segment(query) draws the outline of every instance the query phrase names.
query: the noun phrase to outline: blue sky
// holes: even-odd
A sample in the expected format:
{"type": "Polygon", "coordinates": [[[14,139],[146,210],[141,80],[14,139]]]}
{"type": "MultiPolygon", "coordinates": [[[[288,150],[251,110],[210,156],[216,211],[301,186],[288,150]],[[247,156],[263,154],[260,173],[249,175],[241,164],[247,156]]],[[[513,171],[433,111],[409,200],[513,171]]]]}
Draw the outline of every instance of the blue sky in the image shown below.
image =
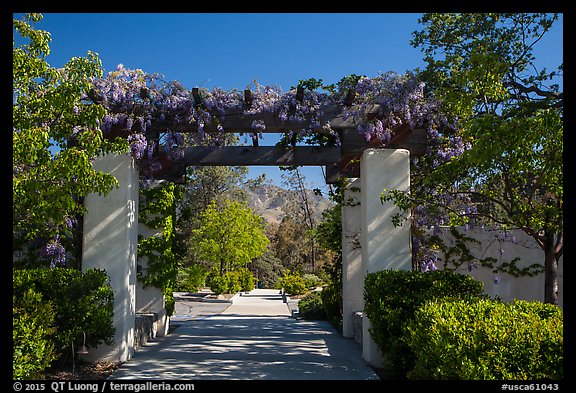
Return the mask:
{"type": "MultiPolygon", "coordinates": [[[[49,31],[52,37],[51,52],[47,59],[51,66],[60,67],[74,56],[85,56],[89,50],[98,53],[106,73],[121,63],[128,68],[140,68],[146,72],[163,74],[167,80],[178,80],[187,88],[197,87],[232,89],[244,89],[255,80],[262,85],[277,85],[286,91],[301,79],[316,78],[328,83],[335,83],[349,74],[373,76],[390,71],[402,73],[425,65],[420,51],[409,44],[413,32],[422,28],[417,22],[421,14],[413,13],[209,13],[118,13],[44,13],[44,19],[37,24],[37,28],[49,31]]],[[[535,54],[550,70],[562,62],[563,21],[562,15],[535,54]]],[[[304,167],[303,171],[310,186],[327,190],[320,167],[304,167]]],[[[250,167],[249,178],[264,172],[279,185],[281,172],[277,167],[250,167]]],[[[262,145],[273,145],[277,140],[271,138],[263,140],[262,145]]]]}

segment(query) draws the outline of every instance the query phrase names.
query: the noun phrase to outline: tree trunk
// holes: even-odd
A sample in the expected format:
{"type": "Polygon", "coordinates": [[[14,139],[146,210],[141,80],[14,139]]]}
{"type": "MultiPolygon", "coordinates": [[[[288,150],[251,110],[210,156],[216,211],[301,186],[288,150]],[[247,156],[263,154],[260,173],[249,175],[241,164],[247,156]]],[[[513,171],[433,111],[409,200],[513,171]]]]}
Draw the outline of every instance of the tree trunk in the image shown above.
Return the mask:
{"type": "Polygon", "coordinates": [[[544,302],[558,305],[558,281],[557,272],[559,259],[559,255],[555,249],[555,233],[551,231],[546,233],[544,244],[545,262],[544,270],[545,268],[545,285],[544,302]]]}

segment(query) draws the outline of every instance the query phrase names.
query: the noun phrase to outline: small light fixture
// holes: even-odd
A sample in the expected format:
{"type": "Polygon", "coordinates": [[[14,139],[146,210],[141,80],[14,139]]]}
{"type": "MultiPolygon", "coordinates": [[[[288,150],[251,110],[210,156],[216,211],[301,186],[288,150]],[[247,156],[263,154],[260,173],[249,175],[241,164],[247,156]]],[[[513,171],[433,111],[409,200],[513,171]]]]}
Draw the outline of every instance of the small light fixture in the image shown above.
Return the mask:
{"type": "Polygon", "coordinates": [[[77,352],[79,354],[85,355],[89,353],[88,350],[88,349],[85,344],[86,342],[86,337],[85,332],[83,332],[84,336],[84,342],[82,346],[77,352]]]}

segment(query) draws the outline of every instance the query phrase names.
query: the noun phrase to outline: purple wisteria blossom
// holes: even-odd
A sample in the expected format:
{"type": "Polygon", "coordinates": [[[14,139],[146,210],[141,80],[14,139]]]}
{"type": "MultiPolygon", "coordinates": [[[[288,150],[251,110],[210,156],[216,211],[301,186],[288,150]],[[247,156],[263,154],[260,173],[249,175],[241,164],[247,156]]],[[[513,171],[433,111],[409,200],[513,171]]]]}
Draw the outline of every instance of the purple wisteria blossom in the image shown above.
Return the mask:
{"type": "Polygon", "coordinates": [[[64,267],[66,264],[66,253],[65,248],[61,245],[58,236],[57,238],[52,239],[45,244],[41,251],[41,257],[45,260],[49,262],[51,268],[58,267],[64,267]]]}
{"type": "Polygon", "coordinates": [[[139,133],[129,135],[127,139],[130,145],[130,149],[133,156],[136,160],[143,158],[148,144],[146,139],[144,135],[139,133]]]}
{"type": "Polygon", "coordinates": [[[421,271],[423,272],[436,271],[437,267],[436,263],[438,262],[438,258],[436,254],[432,254],[434,255],[426,255],[420,263],[421,271]]]}

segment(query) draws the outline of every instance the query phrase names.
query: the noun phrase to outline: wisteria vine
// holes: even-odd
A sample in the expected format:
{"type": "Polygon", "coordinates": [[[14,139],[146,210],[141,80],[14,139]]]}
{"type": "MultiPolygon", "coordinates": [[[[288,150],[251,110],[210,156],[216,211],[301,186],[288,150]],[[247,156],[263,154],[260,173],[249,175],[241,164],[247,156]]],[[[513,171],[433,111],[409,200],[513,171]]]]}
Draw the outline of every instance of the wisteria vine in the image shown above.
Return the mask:
{"type": "MultiPolygon", "coordinates": [[[[192,143],[203,144],[206,139],[205,129],[209,125],[223,132],[221,124],[227,114],[240,112],[246,115],[272,115],[282,122],[302,124],[301,128],[288,130],[289,138],[296,134],[301,137],[313,134],[315,130],[322,129],[337,137],[325,116],[326,108],[341,105],[344,119],[352,117],[358,124],[358,131],[370,142],[385,146],[392,136],[393,128],[406,123],[412,128],[426,127],[431,145],[437,148],[439,144],[445,144],[437,159],[437,165],[464,151],[465,145],[455,137],[446,140],[443,131],[451,127],[441,113],[439,102],[425,98],[423,85],[412,72],[402,75],[391,72],[371,78],[361,77],[353,87],[355,94],[353,107],[344,105],[345,92],[337,91],[328,93],[310,89],[291,89],[285,93],[277,86],[263,86],[255,82],[248,101],[243,93],[237,90],[226,91],[215,87],[211,92],[204,89],[186,89],[177,81],[167,82],[158,74],[148,74],[139,69],[131,70],[121,64],[103,78],[94,81],[94,89],[84,99],[101,104],[108,109],[108,113],[102,120],[101,127],[105,136],[113,135],[113,129],[120,130],[128,137],[132,155],[147,169],[143,172],[151,177],[159,167],[154,157],[155,150],[161,146],[154,146],[157,140],[171,159],[181,157],[184,147],[190,140],[177,131],[191,127],[197,128],[192,143]],[[160,138],[152,132],[153,128],[166,130],[160,138]]],[[[252,122],[252,132],[259,134],[266,130],[265,120],[257,119],[252,122]]]]}
{"type": "MultiPolygon", "coordinates": [[[[225,135],[222,123],[230,113],[254,116],[250,130],[243,130],[257,135],[261,138],[267,127],[265,119],[271,116],[283,123],[289,123],[293,129],[287,131],[286,138],[290,140],[297,136],[300,140],[321,130],[334,136],[338,144],[338,136],[332,129],[326,112],[327,108],[340,108],[343,120],[352,119],[357,125],[357,131],[373,146],[385,147],[393,138],[395,129],[400,126],[426,129],[428,144],[426,157],[412,157],[412,168],[417,171],[419,167],[436,168],[465,152],[472,147],[459,136],[456,119],[449,120],[442,112],[442,103],[425,95],[425,84],[413,73],[401,74],[390,72],[371,77],[358,77],[353,83],[339,84],[339,88],[323,91],[304,85],[284,92],[278,86],[264,86],[255,81],[247,87],[247,91],[215,89],[186,89],[179,81],[165,81],[160,74],[149,74],[139,69],[129,69],[120,64],[115,70],[94,81],[94,89],[83,98],[87,101],[101,104],[108,110],[100,125],[105,137],[125,136],[130,144],[130,152],[140,166],[143,179],[151,179],[161,167],[156,155],[161,150],[171,159],[182,157],[185,146],[219,143],[219,134],[208,133],[207,129],[220,131],[221,139],[225,135]],[[180,131],[191,129],[198,131],[184,134],[180,131]],[[300,129],[292,126],[301,123],[300,129]]],[[[467,196],[447,193],[433,196],[438,203],[434,205],[421,205],[411,212],[416,227],[433,228],[435,236],[448,221],[447,214],[439,205],[460,206],[466,228],[474,227],[477,214],[476,205],[467,196]]],[[[435,252],[429,251],[421,254],[420,267],[422,271],[435,270],[438,261],[435,252]]],[[[423,243],[416,232],[413,237],[415,242],[423,243]]],[[[418,245],[415,250],[424,249],[418,245]]]]}

